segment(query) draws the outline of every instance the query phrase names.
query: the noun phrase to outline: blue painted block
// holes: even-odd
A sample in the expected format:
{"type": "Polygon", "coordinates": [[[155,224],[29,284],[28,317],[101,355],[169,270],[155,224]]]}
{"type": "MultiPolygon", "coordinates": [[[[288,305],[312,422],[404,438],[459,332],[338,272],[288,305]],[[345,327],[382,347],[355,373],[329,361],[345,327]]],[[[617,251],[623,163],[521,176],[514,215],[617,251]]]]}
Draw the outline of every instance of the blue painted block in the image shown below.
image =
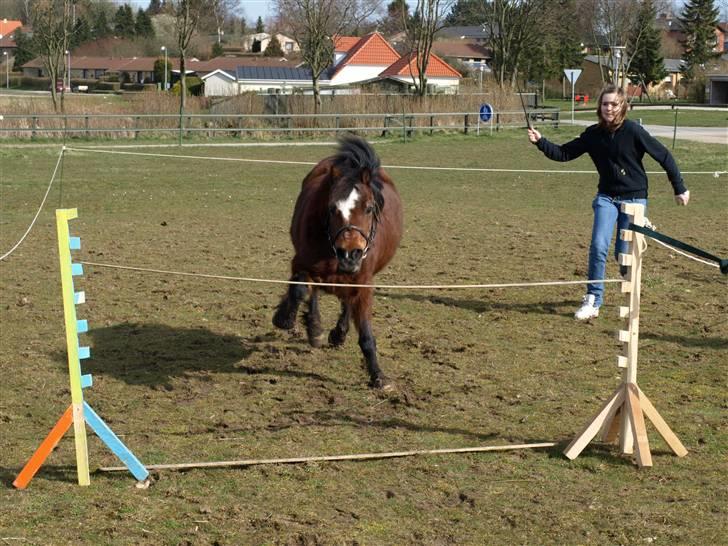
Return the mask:
{"type": "Polygon", "coordinates": [[[85,374],[81,376],[81,387],[84,388],[88,388],[92,386],[93,384],[92,375],[90,374],[85,374]]]}
{"type": "Polygon", "coordinates": [[[78,250],[81,248],[81,244],[80,237],[70,237],[70,241],[69,246],[71,250],[78,250]]]}
{"type": "Polygon", "coordinates": [[[84,411],[84,417],[87,423],[96,434],[107,446],[124,464],[138,481],[144,481],[149,475],[148,471],[136,457],[121,441],[99,416],[95,413],[85,400],[83,403],[84,411]]]}
{"type": "Polygon", "coordinates": [[[84,333],[88,331],[88,323],[86,319],[81,319],[83,320],[77,320],[77,332],[80,333],[84,333]]]}
{"type": "Polygon", "coordinates": [[[80,359],[86,359],[90,358],[90,348],[86,346],[79,346],[78,351],[79,360],[80,359]]]}
{"type": "Polygon", "coordinates": [[[74,304],[77,304],[76,305],[85,303],[86,301],[85,291],[74,292],[74,304]]]}
{"type": "Polygon", "coordinates": [[[78,263],[72,263],[71,266],[71,271],[73,276],[79,276],[83,275],[83,269],[82,264],[78,263]]]}

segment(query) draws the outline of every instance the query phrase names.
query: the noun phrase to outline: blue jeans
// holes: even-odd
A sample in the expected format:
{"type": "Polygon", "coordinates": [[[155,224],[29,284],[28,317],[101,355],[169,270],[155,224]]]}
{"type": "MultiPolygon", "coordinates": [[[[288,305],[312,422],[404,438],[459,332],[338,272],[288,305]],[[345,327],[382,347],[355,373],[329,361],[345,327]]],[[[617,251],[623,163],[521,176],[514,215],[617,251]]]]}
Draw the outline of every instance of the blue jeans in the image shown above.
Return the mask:
{"type": "MultiPolygon", "coordinates": [[[[618,231],[615,246],[615,259],[618,259],[619,254],[628,252],[629,244],[619,238],[619,230],[628,228],[629,217],[619,211],[622,203],[635,203],[647,206],[647,199],[621,199],[598,193],[593,201],[592,206],[594,213],[594,219],[591,242],[589,251],[588,274],[588,280],[601,280],[605,278],[606,265],[609,248],[616,226],[618,231]]],[[[598,307],[603,303],[604,283],[589,283],[587,287],[587,293],[595,296],[594,306],[598,307]]]]}

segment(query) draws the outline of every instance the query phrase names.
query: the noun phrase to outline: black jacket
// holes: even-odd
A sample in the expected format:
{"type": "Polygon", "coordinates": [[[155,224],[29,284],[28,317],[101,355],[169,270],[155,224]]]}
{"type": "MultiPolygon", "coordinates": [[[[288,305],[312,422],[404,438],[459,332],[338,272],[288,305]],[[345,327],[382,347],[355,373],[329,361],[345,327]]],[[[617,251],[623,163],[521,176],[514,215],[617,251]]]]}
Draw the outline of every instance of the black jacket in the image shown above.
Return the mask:
{"type": "Polygon", "coordinates": [[[550,159],[557,161],[569,161],[577,158],[585,153],[589,154],[599,173],[598,192],[614,197],[628,198],[648,198],[648,180],[642,162],[645,152],[656,160],[666,172],[676,195],[682,194],[687,190],[676,162],[668,150],[642,127],[631,120],[625,120],[622,126],[613,134],[597,125],[590,126],[577,138],[561,146],[542,138],[537,142],[537,147],[550,159]]]}

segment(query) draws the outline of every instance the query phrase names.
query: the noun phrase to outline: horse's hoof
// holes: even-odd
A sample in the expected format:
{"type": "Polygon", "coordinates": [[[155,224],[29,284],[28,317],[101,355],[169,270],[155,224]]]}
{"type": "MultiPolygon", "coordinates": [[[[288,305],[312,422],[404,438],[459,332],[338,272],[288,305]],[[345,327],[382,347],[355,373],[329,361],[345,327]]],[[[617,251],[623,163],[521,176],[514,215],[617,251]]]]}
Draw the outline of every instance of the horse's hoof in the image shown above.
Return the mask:
{"type": "Polygon", "coordinates": [[[329,334],[328,341],[331,347],[335,348],[341,346],[345,342],[346,336],[342,334],[335,329],[332,329],[329,334]]]}
{"type": "Polygon", "coordinates": [[[310,345],[315,348],[320,348],[323,346],[323,342],[324,338],[323,333],[313,336],[309,336],[308,339],[310,345]]]}
{"type": "Polygon", "coordinates": [[[274,326],[280,329],[286,330],[290,330],[294,328],[295,324],[295,317],[290,317],[279,308],[274,315],[272,321],[274,326]]]}
{"type": "Polygon", "coordinates": [[[396,387],[392,381],[383,376],[379,376],[372,381],[371,386],[381,392],[390,392],[395,391],[396,387]]]}

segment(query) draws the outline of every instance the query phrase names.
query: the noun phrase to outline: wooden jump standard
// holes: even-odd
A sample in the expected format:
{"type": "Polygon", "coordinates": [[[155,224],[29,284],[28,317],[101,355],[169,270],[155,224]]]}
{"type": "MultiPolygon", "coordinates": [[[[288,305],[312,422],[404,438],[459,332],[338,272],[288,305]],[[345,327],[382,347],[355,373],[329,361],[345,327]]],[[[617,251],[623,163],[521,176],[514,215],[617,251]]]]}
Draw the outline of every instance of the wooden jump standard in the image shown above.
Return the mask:
{"type": "MultiPolygon", "coordinates": [[[[601,433],[602,441],[614,444],[618,438],[622,454],[631,454],[635,452],[637,464],[641,467],[652,466],[652,460],[647,436],[644,415],[649,419],[674,453],[679,457],[686,456],[687,450],[660,415],[647,397],[637,385],[637,373],[640,297],[642,256],[646,248],[645,236],[630,230],[621,230],[620,237],[630,243],[630,253],[619,255],[619,264],[628,267],[629,277],[622,285],[622,292],[628,295],[629,305],[620,307],[620,317],[628,320],[627,330],[619,330],[618,339],[626,345],[626,356],[618,356],[618,366],[624,369],[622,382],[593,418],[563,452],[570,459],[575,459],[597,434],[601,433]]],[[[621,211],[632,217],[632,223],[637,226],[644,226],[644,206],[636,204],[622,204],[621,211]]]]}

